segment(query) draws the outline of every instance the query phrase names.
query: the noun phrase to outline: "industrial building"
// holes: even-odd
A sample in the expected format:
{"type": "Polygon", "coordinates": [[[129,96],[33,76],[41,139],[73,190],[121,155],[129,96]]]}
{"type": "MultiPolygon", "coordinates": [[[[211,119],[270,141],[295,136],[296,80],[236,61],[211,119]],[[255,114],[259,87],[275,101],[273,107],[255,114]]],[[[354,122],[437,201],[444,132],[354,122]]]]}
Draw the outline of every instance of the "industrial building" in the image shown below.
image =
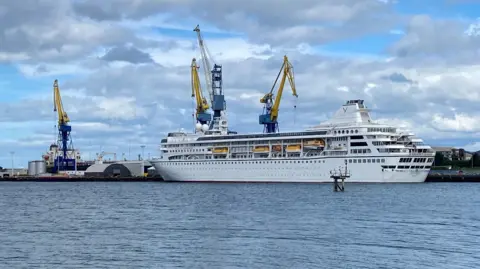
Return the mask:
{"type": "Polygon", "coordinates": [[[23,168],[13,168],[15,169],[8,168],[4,168],[0,167],[0,178],[6,178],[12,176],[10,175],[16,176],[23,175],[27,174],[27,169],[23,168]]]}
{"type": "Polygon", "coordinates": [[[106,177],[144,177],[144,166],[143,161],[136,161],[130,162],[126,162],[109,163],[107,164],[105,163],[95,164],[87,168],[85,172],[85,177],[97,177],[101,178],[106,177]]]}

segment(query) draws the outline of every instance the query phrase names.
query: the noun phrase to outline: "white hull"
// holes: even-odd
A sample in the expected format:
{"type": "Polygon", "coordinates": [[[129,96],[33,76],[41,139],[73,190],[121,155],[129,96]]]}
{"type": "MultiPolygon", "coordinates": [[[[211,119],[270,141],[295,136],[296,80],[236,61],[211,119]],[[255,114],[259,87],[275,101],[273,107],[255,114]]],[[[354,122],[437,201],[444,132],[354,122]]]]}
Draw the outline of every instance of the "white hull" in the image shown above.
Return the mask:
{"type": "MultiPolygon", "coordinates": [[[[344,160],[354,158],[327,158],[314,158],[304,159],[303,163],[299,162],[295,163],[291,160],[281,159],[259,160],[219,160],[179,161],[157,160],[151,162],[159,175],[166,181],[186,181],[209,182],[276,182],[321,183],[334,182],[330,177],[330,171],[344,166],[344,160]]],[[[430,169],[382,169],[382,165],[397,165],[399,157],[368,157],[370,160],[385,159],[383,163],[378,162],[372,163],[348,163],[348,170],[351,175],[345,182],[364,183],[420,183],[425,181],[430,169]]]]}

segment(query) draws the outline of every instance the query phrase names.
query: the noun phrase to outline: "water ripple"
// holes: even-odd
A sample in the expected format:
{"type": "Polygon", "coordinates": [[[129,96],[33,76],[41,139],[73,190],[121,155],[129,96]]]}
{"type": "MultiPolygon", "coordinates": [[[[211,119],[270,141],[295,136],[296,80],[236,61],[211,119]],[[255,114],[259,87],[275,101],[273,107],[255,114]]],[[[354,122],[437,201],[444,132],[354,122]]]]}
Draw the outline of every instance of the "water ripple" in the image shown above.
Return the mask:
{"type": "Polygon", "coordinates": [[[480,268],[480,255],[478,250],[480,213],[480,184],[401,184],[397,185],[377,184],[348,184],[345,193],[333,193],[331,185],[291,184],[220,184],[104,183],[100,182],[68,183],[0,182],[0,239],[0,264],[5,268],[227,268],[433,268],[480,268]]]}

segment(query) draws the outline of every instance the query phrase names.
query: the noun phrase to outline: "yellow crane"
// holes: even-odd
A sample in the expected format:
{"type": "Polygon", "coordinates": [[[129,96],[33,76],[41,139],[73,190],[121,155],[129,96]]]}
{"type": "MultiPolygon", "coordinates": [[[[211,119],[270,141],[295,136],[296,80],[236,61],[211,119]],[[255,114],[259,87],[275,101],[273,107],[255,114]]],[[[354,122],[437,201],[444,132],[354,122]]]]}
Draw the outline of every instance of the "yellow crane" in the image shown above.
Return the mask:
{"type": "Polygon", "coordinates": [[[194,57],[191,64],[191,74],[192,94],[192,98],[195,98],[196,102],[196,114],[197,124],[196,128],[198,131],[202,128],[207,128],[209,123],[211,120],[211,114],[207,112],[210,107],[206,99],[203,95],[200,81],[198,71],[199,67],[197,66],[196,59],[194,57]],[[203,126],[207,124],[207,127],[203,126]]]}
{"type": "Polygon", "coordinates": [[[284,88],[287,77],[288,78],[292,91],[293,96],[298,97],[296,90],[294,76],[293,67],[289,61],[287,56],[285,54],[283,64],[269,93],[265,94],[260,100],[260,104],[261,103],[265,104],[264,109],[264,113],[259,116],[259,124],[264,125],[264,132],[269,133],[274,133],[278,131],[278,119],[279,109],[284,88]],[[282,73],[283,70],[283,74],[276,96],[274,101],[273,99],[274,95],[273,93],[276,84],[279,78],[282,73]]]}
{"type": "Polygon", "coordinates": [[[63,107],[62,99],[60,94],[60,90],[58,84],[58,80],[55,80],[53,85],[54,105],[54,112],[58,112],[58,135],[57,144],[60,148],[59,150],[63,154],[60,156],[56,156],[54,163],[54,173],[59,171],[70,170],[75,169],[76,165],[76,160],[69,158],[68,153],[69,151],[73,152],[73,146],[70,134],[71,130],[71,126],[67,124],[71,121],[63,107]]]}

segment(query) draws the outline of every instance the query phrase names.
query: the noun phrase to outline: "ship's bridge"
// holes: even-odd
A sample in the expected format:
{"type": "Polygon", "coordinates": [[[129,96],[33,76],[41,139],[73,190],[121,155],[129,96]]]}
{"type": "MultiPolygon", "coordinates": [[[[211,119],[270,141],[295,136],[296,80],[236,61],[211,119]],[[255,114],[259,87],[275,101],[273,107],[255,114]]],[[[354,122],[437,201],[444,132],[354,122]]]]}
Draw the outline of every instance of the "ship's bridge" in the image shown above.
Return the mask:
{"type": "Polygon", "coordinates": [[[186,135],[186,133],[182,132],[171,132],[169,133],[168,133],[167,137],[185,137],[186,135]]]}
{"type": "Polygon", "coordinates": [[[368,124],[372,123],[369,111],[364,104],[364,100],[348,100],[341,108],[337,110],[333,117],[326,121],[320,124],[319,126],[344,125],[351,125],[368,124]]]}
{"type": "Polygon", "coordinates": [[[359,100],[348,100],[345,105],[351,105],[358,104],[358,107],[361,108],[365,108],[364,105],[364,100],[357,99],[359,100]]]}

